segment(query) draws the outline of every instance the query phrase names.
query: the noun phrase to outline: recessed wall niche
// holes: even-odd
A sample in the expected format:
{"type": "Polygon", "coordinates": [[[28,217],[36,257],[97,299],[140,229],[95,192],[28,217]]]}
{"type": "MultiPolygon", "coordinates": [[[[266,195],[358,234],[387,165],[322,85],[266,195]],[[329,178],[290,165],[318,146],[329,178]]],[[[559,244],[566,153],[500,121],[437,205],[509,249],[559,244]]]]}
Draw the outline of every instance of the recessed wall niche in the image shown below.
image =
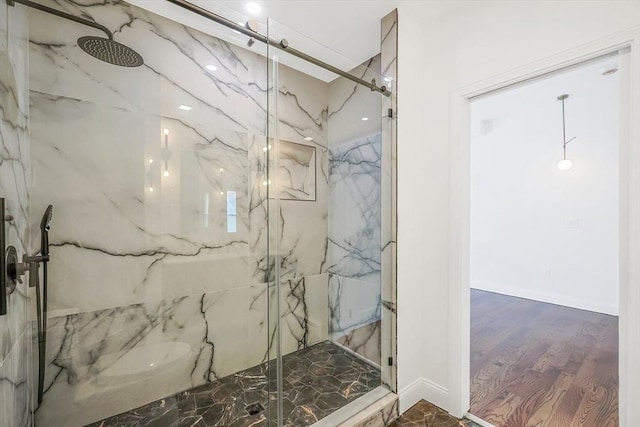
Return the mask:
{"type": "Polygon", "coordinates": [[[279,156],[278,175],[280,191],[280,200],[316,201],[316,147],[287,141],[279,140],[279,156]]]}

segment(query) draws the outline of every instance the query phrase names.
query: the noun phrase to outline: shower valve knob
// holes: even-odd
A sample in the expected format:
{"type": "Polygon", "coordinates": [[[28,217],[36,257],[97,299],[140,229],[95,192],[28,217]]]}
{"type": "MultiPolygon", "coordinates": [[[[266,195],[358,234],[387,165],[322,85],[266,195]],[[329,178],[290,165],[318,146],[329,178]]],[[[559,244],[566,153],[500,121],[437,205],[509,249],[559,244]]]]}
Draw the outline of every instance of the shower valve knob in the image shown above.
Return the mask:
{"type": "Polygon", "coordinates": [[[22,267],[22,263],[19,263],[18,260],[17,251],[14,246],[9,246],[6,250],[6,259],[5,263],[6,267],[6,271],[5,273],[8,280],[6,281],[7,291],[8,295],[11,295],[14,291],[17,284],[22,284],[23,282],[21,276],[24,272],[22,267]]]}

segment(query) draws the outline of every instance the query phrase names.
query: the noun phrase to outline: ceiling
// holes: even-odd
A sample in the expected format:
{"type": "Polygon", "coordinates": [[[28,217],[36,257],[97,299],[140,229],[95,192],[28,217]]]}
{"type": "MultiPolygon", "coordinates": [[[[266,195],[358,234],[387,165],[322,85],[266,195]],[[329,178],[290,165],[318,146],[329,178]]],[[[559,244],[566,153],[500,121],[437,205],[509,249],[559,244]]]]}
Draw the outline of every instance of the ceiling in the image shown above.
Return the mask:
{"type": "Polygon", "coordinates": [[[606,70],[618,67],[619,57],[615,54],[596,59],[531,80],[476,98],[473,102],[474,119],[496,121],[511,116],[521,115],[525,116],[534,110],[553,108],[555,112],[560,106],[557,97],[562,94],[569,94],[570,98],[566,102],[568,106],[598,92],[598,90],[603,91],[611,85],[618,85],[619,73],[606,76],[601,75],[606,70]]]}
{"type": "MultiPolygon", "coordinates": [[[[563,141],[571,141],[567,146],[567,156],[575,162],[577,166],[558,183],[580,182],[598,176],[611,178],[610,173],[617,169],[618,153],[619,111],[621,99],[621,76],[624,72],[606,73],[618,69],[620,58],[615,54],[568,68],[474,99],[470,111],[471,156],[474,167],[472,174],[472,187],[492,186],[483,178],[493,176],[502,179],[507,176],[514,180],[520,176],[522,195],[545,190],[537,184],[551,185],[547,178],[551,176],[558,178],[556,165],[563,155],[563,141]],[[563,104],[557,97],[567,94],[564,104],[565,109],[563,118],[563,104]]],[[[494,194],[501,194],[502,190],[495,188],[494,194]]],[[[593,183],[589,190],[594,190],[598,184],[593,183]]],[[[580,187],[582,192],[587,187],[580,187]]]]}
{"type": "MultiPolygon", "coordinates": [[[[269,18],[286,27],[303,34],[322,45],[326,46],[359,63],[368,59],[380,52],[380,19],[398,6],[399,0],[253,0],[262,6],[262,12],[255,17],[262,20],[269,18]]],[[[209,0],[205,3],[217,3],[237,12],[248,15],[245,8],[248,1],[244,0],[221,0],[215,1],[209,0]]]]}

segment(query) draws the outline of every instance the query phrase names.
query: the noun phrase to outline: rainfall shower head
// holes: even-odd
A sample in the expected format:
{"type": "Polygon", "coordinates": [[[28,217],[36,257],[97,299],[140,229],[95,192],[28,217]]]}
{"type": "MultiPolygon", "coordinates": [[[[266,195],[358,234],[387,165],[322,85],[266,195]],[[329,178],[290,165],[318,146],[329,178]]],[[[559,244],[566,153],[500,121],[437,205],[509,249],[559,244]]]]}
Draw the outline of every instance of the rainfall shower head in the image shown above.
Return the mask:
{"type": "Polygon", "coordinates": [[[90,55],[100,60],[117,66],[128,67],[138,67],[144,64],[143,58],[137,52],[125,45],[108,38],[91,36],[83,36],[78,39],[78,46],[84,51],[90,55]]]}
{"type": "Polygon", "coordinates": [[[113,40],[113,35],[109,29],[101,24],[60,11],[34,2],[30,0],[11,0],[7,3],[12,6],[17,3],[73,21],[100,30],[106,34],[108,38],[92,36],[83,36],[78,39],[78,45],[83,51],[96,58],[102,61],[113,65],[127,67],[138,67],[144,64],[142,56],[129,47],[113,40]]]}

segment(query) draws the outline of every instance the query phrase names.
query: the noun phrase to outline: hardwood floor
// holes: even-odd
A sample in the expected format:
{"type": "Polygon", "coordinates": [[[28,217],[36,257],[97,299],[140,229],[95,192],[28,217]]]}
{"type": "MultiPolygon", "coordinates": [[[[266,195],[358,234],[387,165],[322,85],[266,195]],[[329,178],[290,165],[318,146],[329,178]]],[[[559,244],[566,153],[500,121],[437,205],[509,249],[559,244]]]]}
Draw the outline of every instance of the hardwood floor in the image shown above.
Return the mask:
{"type": "Polygon", "coordinates": [[[471,413],[499,427],[614,427],[618,426],[618,317],[471,289],[471,413]]]}

